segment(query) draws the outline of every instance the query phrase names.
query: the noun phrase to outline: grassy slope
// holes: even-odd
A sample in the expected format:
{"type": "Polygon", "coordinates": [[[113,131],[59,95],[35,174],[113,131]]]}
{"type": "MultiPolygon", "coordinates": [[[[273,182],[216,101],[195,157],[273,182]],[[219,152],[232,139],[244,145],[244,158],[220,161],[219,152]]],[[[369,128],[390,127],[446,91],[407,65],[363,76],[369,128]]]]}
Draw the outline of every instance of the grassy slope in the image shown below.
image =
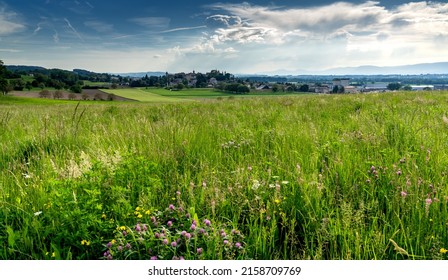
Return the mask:
{"type": "MultiPolygon", "coordinates": [[[[55,258],[101,258],[105,242],[114,238],[115,227],[125,225],[132,229],[137,221],[149,223],[149,217],[136,218],[134,210],[138,205],[154,212],[172,203],[198,216],[200,221],[210,219],[213,224],[238,228],[244,235],[244,258],[271,259],[447,259],[440,249],[447,248],[448,192],[446,182],[448,159],[448,118],[448,93],[399,93],[356,95],[312,96],[223,100],[209,103],[158,104],[114,103],[108,107],[102,103],[89,106],[74,103],[57,106],[1,106],[0,111],[0,231],[8,233],[0,237],[0,259],[47,259],[55,252],[55,258]],[[391,240],[407,252],[396,250],[391,240]],[[90,247],[81,244],[81,240],[90,240],[90,247]],[[158,164],[153,171],[150,162],[158,164]],[[153,177],[160,179],[160,184],[154,182],[153,177]]],[[[215,252],[223,240],[211,240],[202,257],[216,258],[215,252]]]]}

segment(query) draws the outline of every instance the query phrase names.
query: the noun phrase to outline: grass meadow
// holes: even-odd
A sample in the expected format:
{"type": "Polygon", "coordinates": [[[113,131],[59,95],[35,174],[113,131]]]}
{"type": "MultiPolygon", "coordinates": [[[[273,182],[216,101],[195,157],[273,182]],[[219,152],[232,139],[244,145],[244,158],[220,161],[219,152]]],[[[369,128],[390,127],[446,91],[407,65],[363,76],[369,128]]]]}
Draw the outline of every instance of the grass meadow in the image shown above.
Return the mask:
{"type": "Polygon", "coordinates": [[[356,260],[448,259],[448,185],[448,92],[399,92],[393,93],[358,95],[318,95],[209,99],[198,102],[161,103],[153,102],[81,102],[38,100],[0,97],[0,259],[267,259],[356,260]]]}

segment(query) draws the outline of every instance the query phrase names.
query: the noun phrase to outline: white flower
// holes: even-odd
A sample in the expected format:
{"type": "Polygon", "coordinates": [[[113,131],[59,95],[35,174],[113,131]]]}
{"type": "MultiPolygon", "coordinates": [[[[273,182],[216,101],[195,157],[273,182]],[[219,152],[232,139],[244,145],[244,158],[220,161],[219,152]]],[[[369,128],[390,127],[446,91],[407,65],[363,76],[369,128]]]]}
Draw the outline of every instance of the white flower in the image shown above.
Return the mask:
{"type": "Polygon", "coordinates": [[[35,211],[34,216],[38,216],[43,213],[42,212],[42,211],[37,211],[39,212],[36,212],[35,211]]]}

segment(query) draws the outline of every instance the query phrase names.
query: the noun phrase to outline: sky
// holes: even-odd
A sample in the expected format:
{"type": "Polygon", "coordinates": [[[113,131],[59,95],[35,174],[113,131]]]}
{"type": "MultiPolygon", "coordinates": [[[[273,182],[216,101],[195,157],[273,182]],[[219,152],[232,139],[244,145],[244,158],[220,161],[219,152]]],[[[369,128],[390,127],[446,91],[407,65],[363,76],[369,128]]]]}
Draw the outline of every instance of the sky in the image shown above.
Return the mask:
{"type": "Polygon", "coordinates": [[[257,73],[284,74],[319,71],[339,67],[351,67],[364,65],[389,66],[448,61],[448,3],[444,1],[334,1],[321,0],[289,1],[186,1],[157,1],[135,0],[118,1],[90,0],[0,0],[0,59],[7,65],[31,65],[71,70],[76,68],[97,72],[118,73],[156,71],[181,72],[205,72],[215,69],[236,74],[253,74],[257,73]]]}

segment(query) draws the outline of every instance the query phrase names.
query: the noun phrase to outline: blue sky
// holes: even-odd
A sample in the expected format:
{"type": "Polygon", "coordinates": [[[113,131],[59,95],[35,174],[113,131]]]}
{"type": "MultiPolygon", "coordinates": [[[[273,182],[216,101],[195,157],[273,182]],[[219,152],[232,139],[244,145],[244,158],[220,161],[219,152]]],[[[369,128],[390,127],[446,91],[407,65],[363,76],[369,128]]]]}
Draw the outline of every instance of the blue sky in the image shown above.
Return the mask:
{"type": "Polygon", "coordinates": [[[340,2],[323,0],[301,1],[220,1],[155,1],[133,0],[121,1],[77,0],[0,0],[0,59],[7,64],[36,65],[52,68],[72,69],[80,68],[98,72],[122,73],[127,72],[152,71],[187,72],[194,70],[203,72],[215,69],[236,73],[299,73],[304,70],[312,72],[337,67],[368,65],[386,66],[432,62],[448,61],[448,3],[440,1],[344,1],[340,2]]]}

